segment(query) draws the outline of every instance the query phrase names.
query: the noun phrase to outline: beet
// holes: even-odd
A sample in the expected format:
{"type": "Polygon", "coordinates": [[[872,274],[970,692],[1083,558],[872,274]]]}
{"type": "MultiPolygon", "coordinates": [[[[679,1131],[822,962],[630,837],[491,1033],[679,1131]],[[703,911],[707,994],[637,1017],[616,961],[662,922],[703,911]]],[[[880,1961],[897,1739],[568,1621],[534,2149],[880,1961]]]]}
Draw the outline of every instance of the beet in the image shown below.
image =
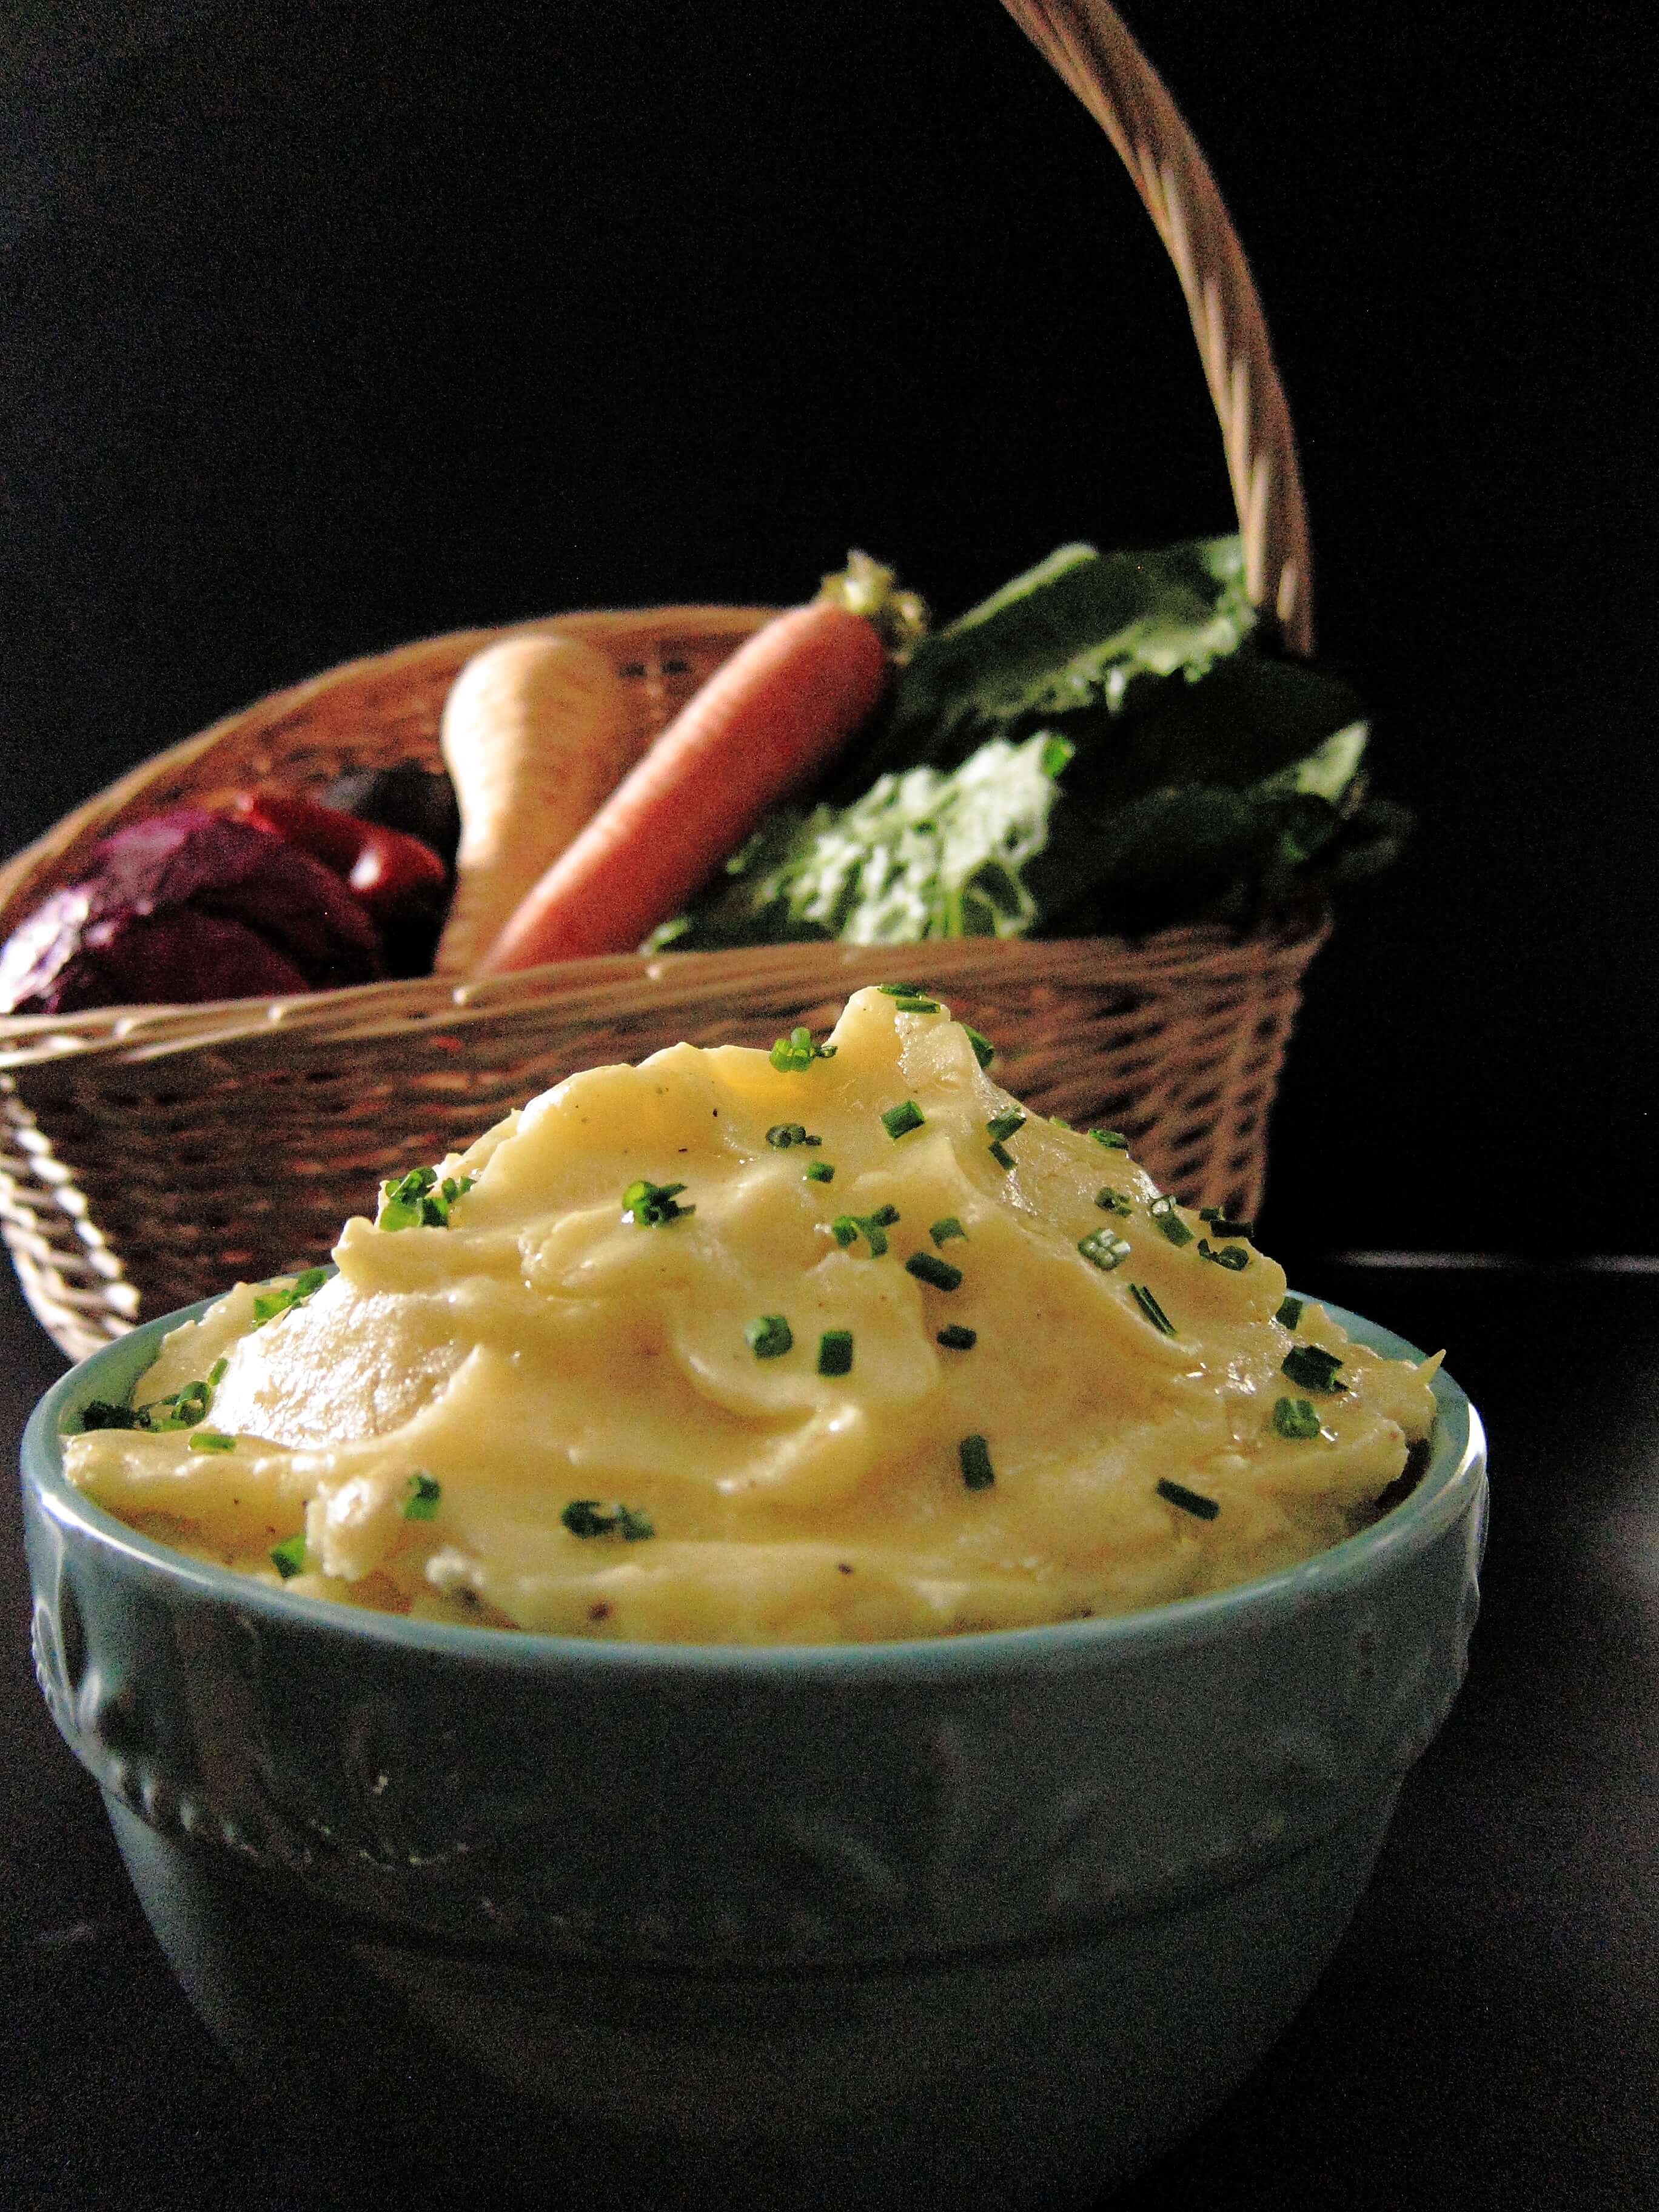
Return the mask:
{"type": "Polygon", "coordinates": [[[386,973],[379,935],[370,917],[337,876],[308,854],[270,836],[192,807],[183,807],[120,830],[97,847],[88,877],[48,897],[13,934],[0,954],[0,1012],[64,1013],[91,1006],[136,1003],[194,1003],[230,997],[283,995],[376,981],[386,973]]]}

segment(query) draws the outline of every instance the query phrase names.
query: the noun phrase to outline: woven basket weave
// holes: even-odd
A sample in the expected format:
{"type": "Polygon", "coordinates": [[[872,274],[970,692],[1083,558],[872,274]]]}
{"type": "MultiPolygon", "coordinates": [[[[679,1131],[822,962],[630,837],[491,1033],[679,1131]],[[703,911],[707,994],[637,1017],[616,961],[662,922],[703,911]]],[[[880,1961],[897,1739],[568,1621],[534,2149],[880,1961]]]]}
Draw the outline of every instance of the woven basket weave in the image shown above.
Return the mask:
{"type": "MultiPolygon", "coordinates": [[[[1305,969],[1328,926],[1316,902],[1240,937],[1216,927],[1170,929],[1139,941],[936,942],[910,951],[812,944],[714,954],[605,957],[461,984],[431,977],[283,1000],[108,1009],[64,1018],[0,1018],[0,1222],[30,1305],[64,1352],[78,1358],[148,1315],[325,1256],[346,1215],[370,1206],[379,1177],[440,1157],[539,1089],[595,1061],[635,1059],[673,1041],[767,1044],[797,1023],[827,1027],[849,988],[913,969],[1000,1045],[997,1077],[1037,1110],[1122,1128],[1147,1170],[1184,1199],[1252,1213],[1262,1194],[1268,1115],[1305,969]]],[[[450,682],[474,652],[513,630],[559,629],[607,650],[629,683],[642,744],[770,610],[684,607],[582,614],[447,635],[351,663],[260,702],[153,760],[88,802],[0,872],[0,939],[52,889],[76,879],[96,841],[123,823],[227,787],[273,777],[297,788],[319,787],[343,770],[413,758],[436,766],[439,716],[450,682]]],[[[1311,648],[1306,528],[1294,447],[1254,286],[1206,166],[1159,81],[1104,0],[1004,0],[1009,10],[1108,131],[1147,205],[1182,281],[1224,436],[1252,599],[1272,606],[1294,648],[1311,648]]]]}

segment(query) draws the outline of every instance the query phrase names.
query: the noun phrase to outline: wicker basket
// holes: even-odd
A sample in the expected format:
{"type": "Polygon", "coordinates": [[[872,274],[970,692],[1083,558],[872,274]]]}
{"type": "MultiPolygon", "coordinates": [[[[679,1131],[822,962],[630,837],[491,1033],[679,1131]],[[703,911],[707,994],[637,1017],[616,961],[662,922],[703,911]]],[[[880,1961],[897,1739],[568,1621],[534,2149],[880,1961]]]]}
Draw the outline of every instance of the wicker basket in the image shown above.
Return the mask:
{"type": "MultiPolygon", "coordinates": [[[[1000,1046],[998,1077],[1038,1110],[1121,1127],[1151,1173],[1185,1199],[1253,1212],[1262,1193],[1267,1118],[1304,972],[1328,925],[1313,903],[1241,938],[1217,927],[1175,928],[1139,941],[940,942],[909,953],[820,944],[702,955],[606,957],[459,985],[431,977],[283,1000],[109,1009],[73,1016],[0,1019],[0,1222],[30,1305],[64,1352],[79,1358],[151,1313],[325,1255],[345,1216],[369,1206],[380,1176],[440,1157],[538,1090],[593,1061],[632,1059],[678,1039],[767,1044],[797,1022],[825,1027],[848,989],[910,967],[1000,1046]]],[[[1021,26],[1102,123],[1128,167],[1180,275],[1223,431],[1253,599],[1271,604],[1294,647],[1311,647],[1305,525],[1294,447],[1254,287],[1206,166],[1159,82],[1104,0],[1005,0],[1021,26]]],[[[50,890],[75,879],[96,840],[122,823],[226,786],[276,776],[297,787],[321,786],[342,770],[410,758],[436,764],[439,715],[447,687],[469,656],[507,629],[459,632],[354,662],[268,698],[155,758],[84,805],[0,872],[0,939],[50,890]]],[[[514,629],[560,629],[601,645],[629,682],[642,736],[659,728],[769,609],[690,607],[560,616],[514,629]]]]}

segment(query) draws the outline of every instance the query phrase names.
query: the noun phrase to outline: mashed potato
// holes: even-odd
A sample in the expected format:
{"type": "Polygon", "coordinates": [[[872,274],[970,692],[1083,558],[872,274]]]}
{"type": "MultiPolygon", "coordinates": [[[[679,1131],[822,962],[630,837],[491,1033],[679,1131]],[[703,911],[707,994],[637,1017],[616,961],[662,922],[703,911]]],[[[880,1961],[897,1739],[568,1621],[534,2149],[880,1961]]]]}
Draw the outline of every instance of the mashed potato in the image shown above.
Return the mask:
{"type": "Polygon", "coordinates": [[[571,1077],[431,1170],[384,1188],[378,1218],[346,1223],[331,1277],[235,1290],[169,1338],[139,1391],[139,1423],[67,1438],[69,1476],[100,1504],[167,1541],[307,1593],[375,1607],[568,1634],[682,1641],[806,1642],[925,1636],[1108,1614],[1229,1585],[1319,1552],[1368,1522],[1433,1423],[1429,1372],[1352,1346],[1321,1308],[1287,1299],[1284,1274],[1237,1224],[1193,1213],[1164,1197],[1110,1133],[1075,1132],[1022,1111],[983,1072],[975,1036],[908,986],[858,991],[825,1045],[672,1049],[571,1077]]]}

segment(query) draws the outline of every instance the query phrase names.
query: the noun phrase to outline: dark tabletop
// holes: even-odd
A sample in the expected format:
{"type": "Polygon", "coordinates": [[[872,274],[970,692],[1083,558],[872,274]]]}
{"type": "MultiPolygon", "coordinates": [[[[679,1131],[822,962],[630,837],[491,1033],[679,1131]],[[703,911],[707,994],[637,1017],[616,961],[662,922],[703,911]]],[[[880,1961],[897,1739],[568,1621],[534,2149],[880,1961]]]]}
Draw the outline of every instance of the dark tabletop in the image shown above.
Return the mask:
{"type": "MultiPolygon", "coordinates": [[[[1370,1891],[1324,1979],[1297,2022],[1218,2117],[1114,2203],[1113,2212],[1225,2206],[1229,2212],[1396,2212],[1402,2207],[1551,2212],[1659,2205],[1659,1273],[1632,1265],[1554,1270],[1459,1264],[1297,1267],[1301,1285],[1380,1318],[1425,1347],[1449,1346],[1449,1365],[1486,1414],[1493,1461],[1492,1533],[1468,1683],[1449,1724],[1409,1783],[1370,1891]]],[[[408,2208],[464,2206],[465,2188],[362,2162],[349,2172],[309,2143],[302,2114],[273,2127],[198,2025],[155,1948],[129,1888],[94,1787],[56,1736],[30,1675],[27,1589],[14,1485],[0,1492],[0,2159],[6,2200],[34,2212],[147,2212],[150,2206],[408,2208]]],[[[64,1364],[25,1310],[8,1268],[0,1285],[0,1416],[9,1459],[29,1407],[64,1364]]],[[[537,2201],[564,2203],[555,2174],[537,2201]]]]}

